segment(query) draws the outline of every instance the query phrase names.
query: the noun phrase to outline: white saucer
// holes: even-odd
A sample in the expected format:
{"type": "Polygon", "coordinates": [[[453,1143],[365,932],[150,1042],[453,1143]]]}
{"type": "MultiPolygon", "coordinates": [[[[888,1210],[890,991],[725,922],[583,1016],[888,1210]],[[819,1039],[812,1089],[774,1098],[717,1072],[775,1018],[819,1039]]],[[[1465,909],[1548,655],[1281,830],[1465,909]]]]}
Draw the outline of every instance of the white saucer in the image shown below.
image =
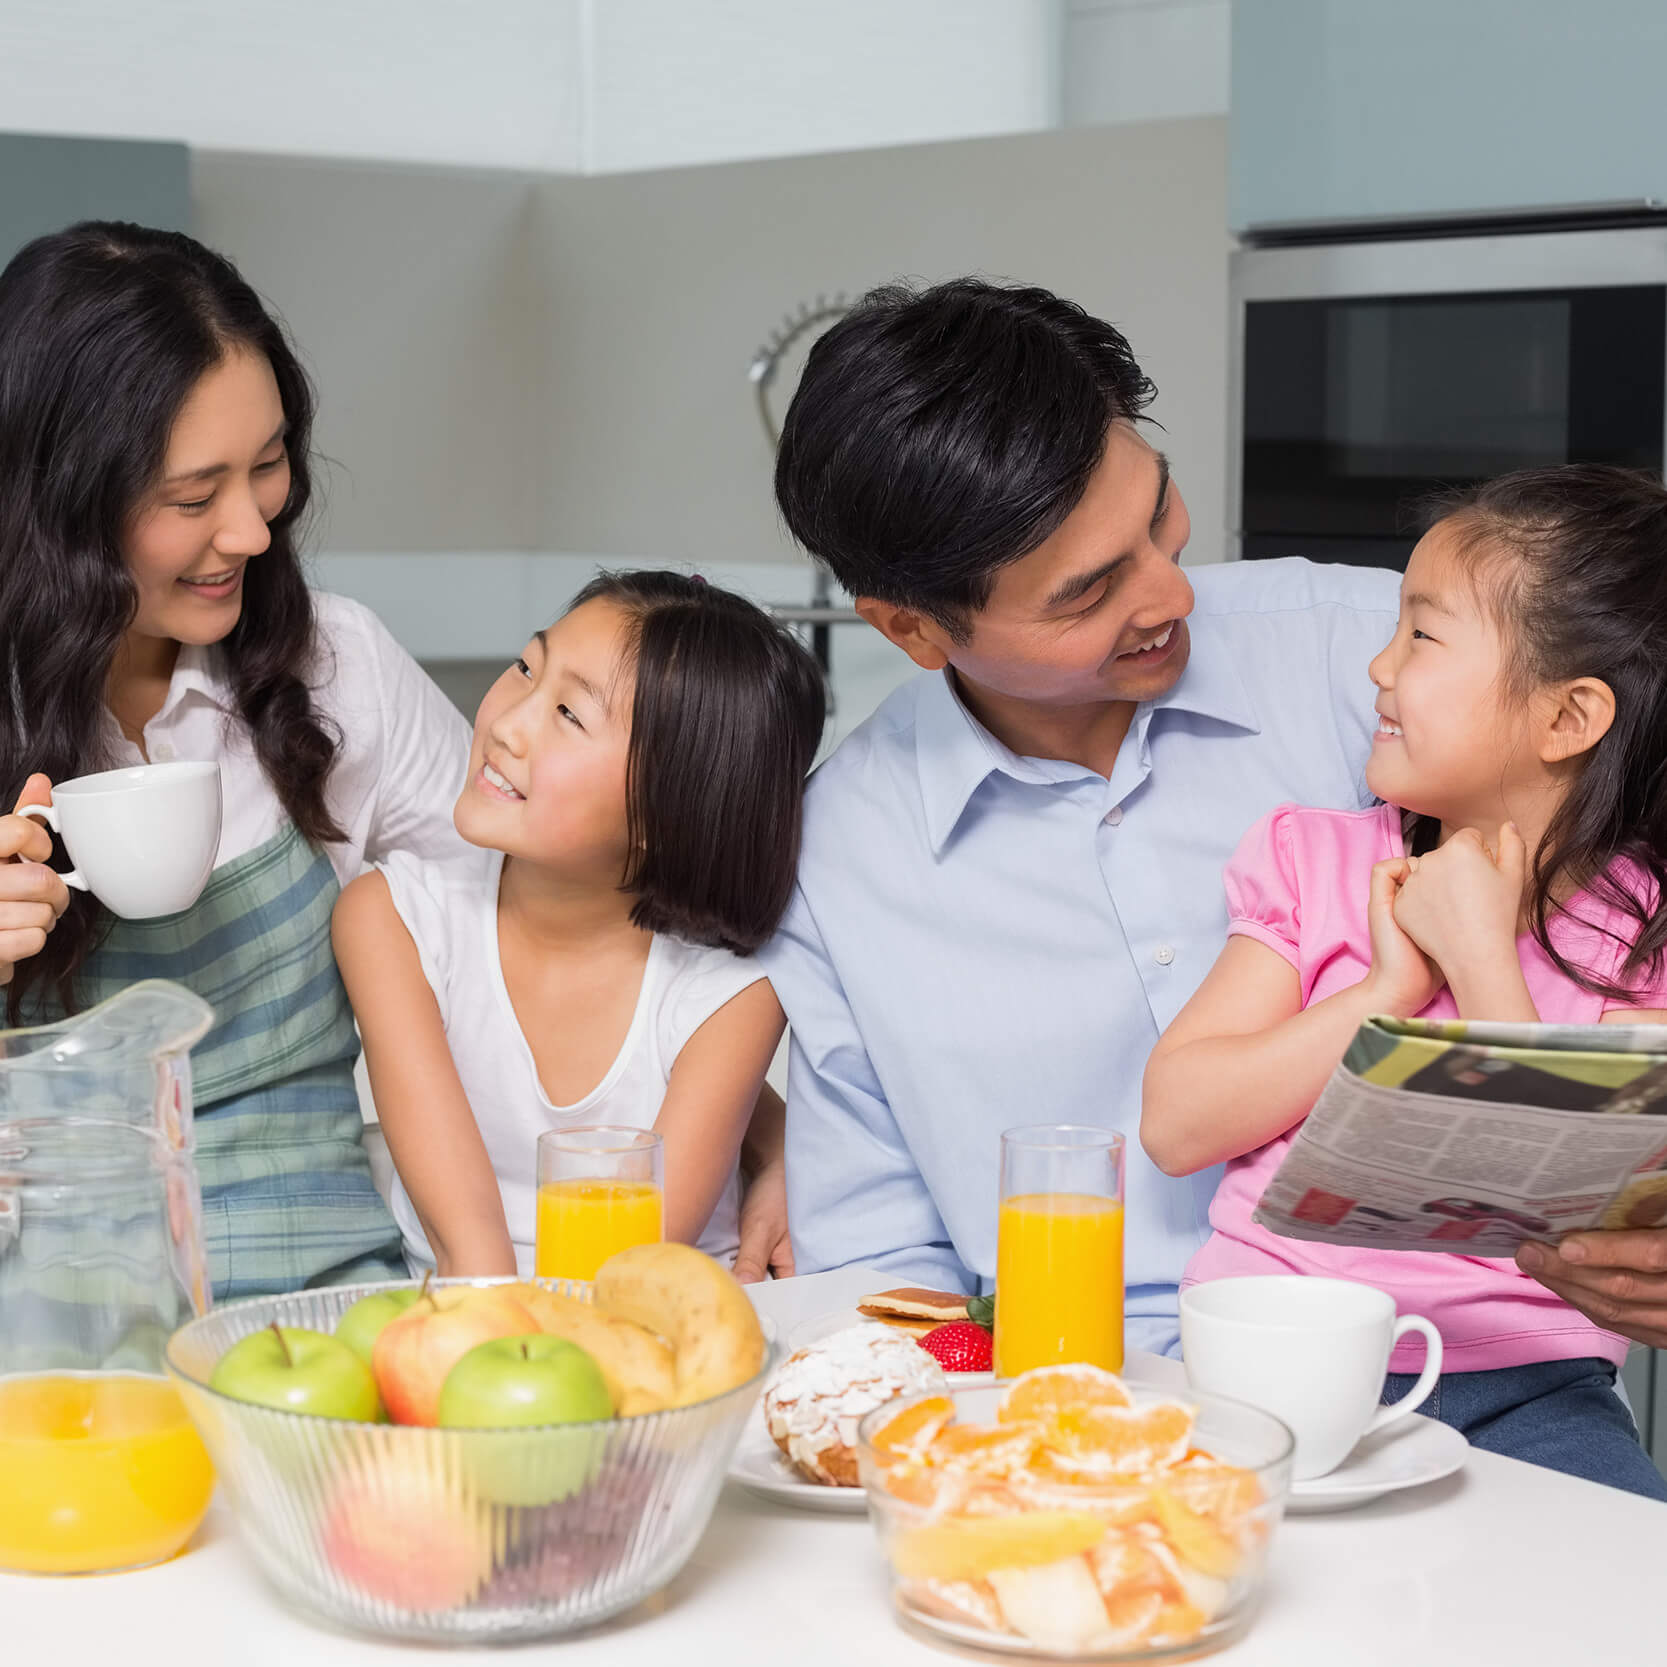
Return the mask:
{"type": "Polygon", "coordinates": [[[1469,1445],[1461,1433],[1438,1420],[1416,1414],[1360,1442],[1344,1462],[1325,1476],[1293,1483],[1286,1507],[1287,1514],[1307,1514],[1348,1510],[1395,1491],[1421,1486],[1457,1472],[1465,1464],[1469,1445]]]}
{"type": "Polygon", "coordinates": [[[762,1497],[804,1509],[847,1514],[867,1514],[866,1492],[861,1486],[843,1487],[812,1483],[801,1477],[776,1446],[759,1411],[749,1422],[728,1468],[727,1477],[762,1497]]]}

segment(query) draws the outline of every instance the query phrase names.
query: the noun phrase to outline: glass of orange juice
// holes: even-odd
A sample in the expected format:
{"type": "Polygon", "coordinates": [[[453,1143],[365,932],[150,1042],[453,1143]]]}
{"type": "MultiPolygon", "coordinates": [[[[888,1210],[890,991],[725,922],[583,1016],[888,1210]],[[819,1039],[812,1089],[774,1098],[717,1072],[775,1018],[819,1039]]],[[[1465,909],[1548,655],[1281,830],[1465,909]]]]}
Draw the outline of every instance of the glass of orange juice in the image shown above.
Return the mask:
{"type": "Polygon", "coordinates": [[[207,1510],[214,1483],[213,1467],[177,1393],[162,1373],[162,1351],[170,1332],[208,1304],[199,1195],[190,1152],[146,1127],[55,1115],[0,1124],[0,1511],[0,1569],[49,1574],[108,1572],[157,1563],[183,1550],[207,1510]]]}
{"type": "Polygon", "coordinates": [[[593,1280],[602,1264],[616,1252],[640,1244],[661,1242],[664,1235],[663,1143],[654,1131],[619,1125],[590,1125],[547,1131],[538,1138],[535,1272],[538,1277],[584,1281],[593,1280]]]}
{"type": "Polygon", "coordinates": [[[1123,1364],[1123,1316],[1124,1141],[1120,1134],[1097,1128],[1068,1125],[1036,1125],[1009,1130],[1002,1135],[993,1362],[998,1377],[1010,1377],[1043,1365],[1086,1362],[1117,1372],[1123,1364]]]}

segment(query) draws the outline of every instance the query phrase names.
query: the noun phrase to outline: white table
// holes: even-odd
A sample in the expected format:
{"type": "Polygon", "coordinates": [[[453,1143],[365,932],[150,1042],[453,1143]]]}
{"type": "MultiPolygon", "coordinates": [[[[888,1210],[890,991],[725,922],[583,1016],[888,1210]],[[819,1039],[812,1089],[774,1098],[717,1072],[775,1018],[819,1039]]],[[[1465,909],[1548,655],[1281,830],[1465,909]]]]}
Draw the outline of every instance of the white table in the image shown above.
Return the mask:
{"type": "MultiPolygon", "coordinates": [[[[1211,1659],[1232,1667],[1427,1667],[1433,1664],[1616,1667],[1662,1658],[1667,1620],[1667,1506],[1475,1451],[1464,1472],[1443,1482],[1338,1515],[1287,1519],[1277,1534],[1263,1608],[1245,1639],[1211,1659]]],[[[901,1631],[891,1615],[883,1562],[865,1517],[818,1514],[767,1503],[731,1484],[689,1566],[660,1598],[596,1632],[529,1650],[557,1650],[563,1667],[925,1667],[954,1657],[901,1631]]],[[[124,1667],[210,1663],[223,1667],[367,1667],[417,1655],[409,1648],[325,1631],[290,1614],[271,1596],[240,1549],[229,1513],[217,1505],[190,1552],[161,1568],[113,1577],[61,1581],[0,1576],[0,1653],[23,1667],[124,1667]]],[[[846,1271],[758,1288],[757,1306],[782,1328],[845,1306],[885,1278],[846,1271]]],[[[468,1650],[426,1655],[433,1661],[506,1664],[520,1652],[468,1650]]],[[[1140,1375],[1155,1378],[1171,1364],[1144,1357],[1140,1375]]]]}

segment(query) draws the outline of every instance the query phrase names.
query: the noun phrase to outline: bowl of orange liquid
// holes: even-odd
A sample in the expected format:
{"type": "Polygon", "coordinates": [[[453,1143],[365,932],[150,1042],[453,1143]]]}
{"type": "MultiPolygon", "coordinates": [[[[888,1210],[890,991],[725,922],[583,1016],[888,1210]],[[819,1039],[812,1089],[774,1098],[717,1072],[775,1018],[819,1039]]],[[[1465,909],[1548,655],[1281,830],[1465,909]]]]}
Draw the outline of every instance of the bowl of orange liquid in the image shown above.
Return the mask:
{"type": "Polygon", "coordinates": [[[1288,1429],[1271,1415],[1220,1397],[1169,1396],[1085,1364],[1037,1369],[1012,1381],[892,1402],[868,1415],[859,1430],[859,1469],[875,1528],[891,1569],[894,1606],[905,1628],[957,1644],[1014,1656],[1106,1662],[1144,1662],[1204,1653],[1239,1638],[1252,1619],[1272,1539],[1288,1496],[1294,1441],[1288,1429]]]}

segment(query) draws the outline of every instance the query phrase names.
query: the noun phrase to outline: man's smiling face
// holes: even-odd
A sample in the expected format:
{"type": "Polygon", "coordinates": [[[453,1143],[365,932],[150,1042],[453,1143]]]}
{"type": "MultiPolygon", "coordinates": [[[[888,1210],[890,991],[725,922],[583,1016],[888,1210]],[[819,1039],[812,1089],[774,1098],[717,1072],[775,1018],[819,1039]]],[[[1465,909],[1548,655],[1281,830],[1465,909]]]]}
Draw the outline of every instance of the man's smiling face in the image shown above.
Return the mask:
{"type": "Polygon", "coordinates": [[[940,646],[960,677],[1000,697],[1060,708],[1151,700],[1172,688],[1186,667],[1190,645],[1185,619],[1193,607],[1193,591],[1178,562],[1191,531],[1187,510],[1168,472],[1167,460],[1144,441],[1130,422],[1112,423],[1103,457],[1079,503],[1056,531],[1035,550],[998,570],[987,605],[971,617],[964,642],[941,637],[940,646]]]}

